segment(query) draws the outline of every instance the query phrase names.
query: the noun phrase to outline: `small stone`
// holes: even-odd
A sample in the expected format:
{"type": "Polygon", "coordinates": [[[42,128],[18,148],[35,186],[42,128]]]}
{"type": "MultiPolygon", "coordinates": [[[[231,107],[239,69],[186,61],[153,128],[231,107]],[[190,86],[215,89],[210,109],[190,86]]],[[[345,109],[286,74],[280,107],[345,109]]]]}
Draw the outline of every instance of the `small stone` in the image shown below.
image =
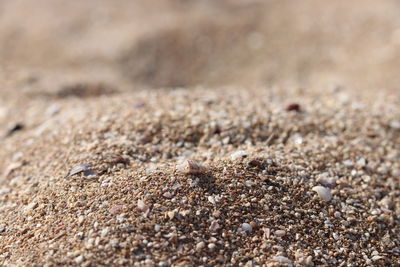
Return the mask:
{"type": "Polygon", "coordinates": [[[400,121],[391,121],[389,124],[390,127],[394,129],[400,129],[400,121]]]}
{"type": "Polygon", "coordinates": [[[78,264],[79,264],[83,263],[84,259],[85,258],[81,255],[77,257],[76,257],[74,261],[78,264]]]}
{"type": "Polygon", "coordinates": [[[216,218],[217,218],[221,215],[220,211],[216,210],[214,212],[213,210],[212,216],[216,218]]]}
{"type": "Polygon", "coordinates": [[[282,237],[286,235],[286,231],[282,230],[276,230],[275,232],[275,236],[280,237],[282,237]]]}
{"type": "Polygon", "coordinates": [[[163,195],[164,197],[169,199],[172,198],[172,194],[171,193],[167,191],[167,193],[166,191],[163,195]]]}
{"type": "Polygon", "coordinates": [[[360,167],[365,167],[366,165],[366,159],[364,158],[360,158],[356,163],[357,166],[360,167]]]}
{"type": "Polygon", "coordinates": [[[327,202],[331,200],[332,199],[332,195],[330,191],[331,190],[327,188],[322,186],[316,186],[311,189],[316,192],[317,192],[318,196],[323,200],[327,202]]]}
{"type": "Polygon", "coordinates": [[[301,106],[297,103],[293,103],[289,104],[286,108],[286,111],[290,111],[299,112],[301,111],[301,106]]]}
{"type": "Polygon", "coordinates": [[[240,151],[237,151],[231,154],[231,160],[234,160],[244,158],[248,156],[249,154],[249,153],[243,150],[238,150],[240,151]]]}
{"type": "Polygon", "coordinates": [[[105,237],[109,232],[109,228],[108,227],[103,229],[102,228],[101,235],[103,237],[105,237]]]}
{"type": "Polygon", "coordinates": [[[185,161],[177,165],[176,168],[178,171],[184,174],[189,175],[203,174],[207,172],[208,168],[195,161],[191,160],[185,160],[185,161]]]}
{"type": "Polygon", "coordinates": [[[144,201],[139,199],[137,202],[137,206],[140,211],[142,212],[146,212],[150,209],[149,208],[145,203],[144,201]]]}
{"type": "Polygon", "coordinates": [[[242,229],[246,232],[251,233],[253,231],[253,227],[249,224],[247,223],[243,223],[242,225],[242,229]]]}
{"type": "Polygon", "coordinates": [[[216,247],[217,246],[213,243],[210,243],[208,246],[208,247],[210,251],[214,251],[216,247]]]}
{"type": "Polygon", "coordinates": [[[81,215],[81,216],[78,217],[78,223],[81,224],[82,224],[85,218],[85,217],[81,215]]]}
{"type": "Polygon", "coordinates": [[[196,247],[196,251],[198,251],[198,252],[202,250],[205,246],[205,242],[201,241],[202,242],[197,243],[196,247]]]}
{"type": "Polygon", "coordinates": [[[118,213],[121,209],[123,209],[124,206],[122,205],[115,205],[117,206],[112,206],[109,210],[110,213],[114,214],[118,213]]]}
{"type": "Polygon", "coordinates": [[[216,221],[212,221],[211,226],[210,224],[209,230],[212,232],[216,232],[219,228],[220,230],[220,226],[218,222],[216,221]]]}

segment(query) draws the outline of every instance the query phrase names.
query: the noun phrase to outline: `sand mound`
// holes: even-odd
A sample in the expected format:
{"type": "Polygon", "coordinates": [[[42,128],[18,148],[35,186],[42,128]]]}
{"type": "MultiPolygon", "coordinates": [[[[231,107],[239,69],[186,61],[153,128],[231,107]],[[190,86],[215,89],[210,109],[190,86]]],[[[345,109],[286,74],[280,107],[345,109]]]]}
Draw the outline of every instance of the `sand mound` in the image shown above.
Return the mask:
{"type": "Polygon", "coordinates": [[[309,265],[390,264],[399,260],[398,242],[399,224],[399,133],[397,101],[385,103],[378,99],[373,103],[362,100],[357,101],[340,91],[332,91],[323,96],[302,91],[258,90],[197,90],[152,91],[86,98],[71,97],[54,100],[50,108],[45,106],[41,97],[31,101],[30,115],[35,111],[46,115],[41,117],[33,115],[30,122],[4,139],[5,146],[1,153],[3,174],[0,199],[2,216],[0,220],[1,252],[5,264],[107,264],[180,265],[255,265],[267,263],[278,265],[292,264],[309,265]],[[175,168],[186,160],[193,160],[205,168],[194,168],[191,174],[175,168]],[[67,176],[74,166],[74,172],[67,176]]]}

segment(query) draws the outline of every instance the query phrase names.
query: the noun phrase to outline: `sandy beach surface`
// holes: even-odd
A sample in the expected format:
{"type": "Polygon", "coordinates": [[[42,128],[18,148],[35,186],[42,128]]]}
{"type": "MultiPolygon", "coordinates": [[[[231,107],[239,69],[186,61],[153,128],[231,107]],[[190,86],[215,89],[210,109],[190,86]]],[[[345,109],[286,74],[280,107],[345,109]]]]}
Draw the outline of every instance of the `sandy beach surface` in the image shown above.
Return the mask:
{"type": "Polygon", "coordinates": [[[0,264],[7,266],[352,266],[399,266],[400,262],[400,97],[398,69],[400,65],[400,5],[395,1],[336,1],[328,5],[315,1],[144,1],[80,1],[19,1],[0,2],[0,86],[0,264]]]}

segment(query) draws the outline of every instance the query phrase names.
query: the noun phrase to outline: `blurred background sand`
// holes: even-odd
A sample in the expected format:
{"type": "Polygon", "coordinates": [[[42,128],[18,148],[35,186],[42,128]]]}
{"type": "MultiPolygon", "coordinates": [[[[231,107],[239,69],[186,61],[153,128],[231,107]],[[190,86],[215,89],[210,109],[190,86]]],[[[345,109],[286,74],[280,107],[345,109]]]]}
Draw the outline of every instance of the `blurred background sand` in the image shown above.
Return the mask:
{"type": "Polygon", "coordinates": [[[200,1],[188,0],[148,0],[144,1],[112,0],[69,1],[63,0],[1,0],[0,5],[0,50],[2,93],[6,93],[16,88],[29,90],[54,90],[65,83],[94,81],[110,83],[125,89],[138,88],[189,87],[200,85],[211,87],[230,85],[247,87],[258,86],[285,86],[323,89],[334,86],[343,86],[352,90],[384,90],[398,93],[400,58],[400,2],[393,0],[375,1],[369,0],[337,1],[241,0],[200,1]]]}

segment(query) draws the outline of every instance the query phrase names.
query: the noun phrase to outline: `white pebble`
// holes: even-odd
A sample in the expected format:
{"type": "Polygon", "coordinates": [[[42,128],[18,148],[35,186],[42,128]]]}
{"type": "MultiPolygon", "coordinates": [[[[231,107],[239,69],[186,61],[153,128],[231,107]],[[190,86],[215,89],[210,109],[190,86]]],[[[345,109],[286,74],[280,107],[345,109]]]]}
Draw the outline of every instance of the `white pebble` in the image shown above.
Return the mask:
{"type": "Polygon", "coordinates": [[[366,165],[366,159],[365,158],[361,158],[357,161],[356,165],[359,167],[365,167],[366,165]]]}
{"type": "Polygon", "coordinates": [[[81,216],[78,217],[78,223],[81,224],[82,224],[85,218],[85,217],[81,215],[81,216]]]}
{"type": "Polygon", "coordinates": [[[208,171],[208,167],[204,166],[197,162],[193,160],[185,160],[177,165],[176,168],[178,171],[184,174],[189,175],[194,175],[203,174],[207,172],[208,171]]]}
{"type": "Polygon", "coordinates": [[[243,150],[238,150],[240,151],[237,151],[231,154],[231,160],[235,160],[240,158],[244,158],[248,156],[249,154],[249,153],[243,150]]]}
{"type": "Polygon", "coordinates": [[[102,229],[101,234],[102,237],[104,237],[109,233],[109,229],[107,226],[106,228],[102,229]]]}
{"type": "Polygon", "coordinates": [[[197,243],[196,247],[196,251],[201,251],[205,246],[205,242],[201,241],[202,242],[197,243]]]}
{"type": "Polygon", "coordinates": [[[76,256],[75,261],[78,265],[79,264],[83,263],[84,259],[85,258],[81,255],[77,257],[76,256]]]}
{"type": "Polygon", "coordinates": [[[316,192],[321,199],[327,202],[331,200],[332,199],[332,195],[330,191],[331,190],[327,188],[322,186],[316,186],[311,189],[316,192]]]}
{"type": "Polygon", "coordinates": [[[242,225],[242,229],[247,232],[251,233],[253,229],[251,225],[247,223],[243,223],[242,225]]]}
{"type": "Polygon", "coordinates": [[[275,232],[275,236],[279,237],[283,237],[286,233],[286,231],[282,230],[276,230],[275,232]]]}
{"type": "Polygon", "coordinates": [[[216,247],[217,246],[213,243],[210,243],[208,246],[208,247],[210,251],[214,251],[214,250],[216,247]]]}

